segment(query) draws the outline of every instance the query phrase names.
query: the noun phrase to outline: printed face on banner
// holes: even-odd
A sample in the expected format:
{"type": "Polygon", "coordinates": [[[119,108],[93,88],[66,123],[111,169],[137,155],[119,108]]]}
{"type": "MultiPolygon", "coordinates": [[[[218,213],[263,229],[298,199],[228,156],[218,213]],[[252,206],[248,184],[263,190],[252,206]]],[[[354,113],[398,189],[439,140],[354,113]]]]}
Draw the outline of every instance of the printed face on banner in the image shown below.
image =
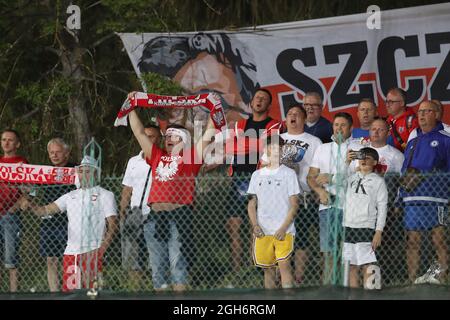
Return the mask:
{"type": "MultiPolygon", "coordinates": [[[[220,95],[227,119],[230,124],[240,119],[246,114],[252,113],[249,106],[253,92],[259,87],[256,78],[256,68],[251,55],[244,45],[238,41],[231,41],[227,35],[222,33],[214,34],[197,33],[193,35],[172,37],[167,35],[154,38],[144,44],[143,52],[138,64],[139,72],[157,72],[170,77],[184,87],[189,95],[214,91],[220,95]]],[[[209,116],[204,108],[195,108],[191,111],[179,109],[168,109],[168,122],[180,124],[192,130],[194,121],[199,120],[206,124],[209,116]]]]}
{"type": "MultiPolygon", "coordinates": [[[[240,95],[237,81],[229,63],[225,57],[223,57],[224,63],[219,62],[215,56],[202,52],[194,59],[187,62],[177,73],[173,79],[180,84],[190,92],[195,93],[211,91],[217,92],[225,101],[227,106],[236,106],[238,110],[228,110],[227,117],[230,121],[236,120],[241,118],[240,111],[248,111],[248,108],[243,101],[240,95]]],[[[200,109],[196,108],[193,111],[195,120],[202,120],[206,122],[209,115],[200,109]]]]}

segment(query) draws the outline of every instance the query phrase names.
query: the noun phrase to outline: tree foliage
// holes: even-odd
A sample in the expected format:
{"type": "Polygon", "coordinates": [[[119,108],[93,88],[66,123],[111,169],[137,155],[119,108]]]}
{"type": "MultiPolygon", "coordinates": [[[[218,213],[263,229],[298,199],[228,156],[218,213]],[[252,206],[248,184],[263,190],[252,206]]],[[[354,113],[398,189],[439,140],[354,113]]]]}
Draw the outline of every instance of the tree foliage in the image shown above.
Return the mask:
{"type": "MultiPolygon", "coordinates": [[[[120,40],[114,32],[168,32],[231,29],[267,24],[363,12],[372,3],[368,1],[290,0],[236,0],[232,1],[204,0],[89,0],[75,2],[81,9],[81,30],[73,32],[66,28],[67,8],[71,2],[66,0],[22,0],[12,1],[0,0],[0,120],[2,128],[13,127],[20,131],[23,139],[22,152],[31,163],[48,163],[46,144],[51,137],[62,136],[74,146],[72,161],[79,161],[83,144],[93,135],[103,148],[103,172],[110,174],[121,174],[128,158],[139,150],[128,127],[114,128],[113,123],[119,108],[129,91],[142,89],[140,81],[136,76],[120,40]]],[[[168,80],[154,75],[146,75],[143,80],[153,92],[164,94],[179,94],[182,89],[168,80]]],[[[388,9],[427,4],[431,1],[394,1],[380,0],[377,4],[383,9],[388,9]]]]}

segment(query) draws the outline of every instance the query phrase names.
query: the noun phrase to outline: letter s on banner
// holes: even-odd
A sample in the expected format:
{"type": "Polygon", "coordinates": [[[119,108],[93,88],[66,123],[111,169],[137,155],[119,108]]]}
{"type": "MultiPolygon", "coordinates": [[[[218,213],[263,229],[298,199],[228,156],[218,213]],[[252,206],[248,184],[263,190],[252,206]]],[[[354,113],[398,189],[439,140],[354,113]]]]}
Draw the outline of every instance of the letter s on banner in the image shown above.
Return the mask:
{"type": "Polygon", "coordinates": [[[80,7],[76,5],[69,5],[67,8],[66,12],[67,14],[71,14],[67,19],[66,21],[66,25],[69,30],[80,30],[81,28],[81,14],[80,7]]]}
{"type": "Polygon", "coordinates": [[[367,28],[371,30],[376,29],[381,29],[381,10],[379,6],[375,5],[372,5],[368,7],[366,12],[370,15],[366,20],[366,24],[367,28]]]}

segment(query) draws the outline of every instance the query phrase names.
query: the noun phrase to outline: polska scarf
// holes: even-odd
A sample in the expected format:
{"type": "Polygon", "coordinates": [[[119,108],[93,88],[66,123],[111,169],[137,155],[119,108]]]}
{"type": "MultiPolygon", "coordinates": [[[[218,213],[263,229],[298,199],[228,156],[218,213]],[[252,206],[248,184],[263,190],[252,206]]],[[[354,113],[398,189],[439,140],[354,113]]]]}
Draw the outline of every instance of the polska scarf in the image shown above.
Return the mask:
{"type": "Polygon", "coordinates": [[[210,112],[210,116],[216,129],[223,131],[226,127],[226,118],[222,106],[220,98],[216,93],[208,93],[189,96],[165,96],[138,92],[130,99],[126,99],[119,112],[115,121],[114,126],[127,125],[127,114],[138,107],[145,108],[185,108],[187,109],[200,106],[207,108],[210,112]]]}
{"type": "Polygon", "coordinates": [[[44,184],[75,184],[76,180],[76,172],[74,167],[59,167],[23,164],[0,163],[0,182],[17,183],[44,184]]]}

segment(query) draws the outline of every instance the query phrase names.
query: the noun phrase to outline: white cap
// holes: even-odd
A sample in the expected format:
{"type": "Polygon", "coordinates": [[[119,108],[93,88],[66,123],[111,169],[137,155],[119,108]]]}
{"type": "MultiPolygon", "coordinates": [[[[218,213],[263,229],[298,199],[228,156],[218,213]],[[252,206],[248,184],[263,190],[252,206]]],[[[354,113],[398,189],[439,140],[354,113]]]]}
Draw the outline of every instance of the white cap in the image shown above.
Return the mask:
{"type": "Polygon", "coordinates": [[[99,168],[98,166],[98,162],[95,158],[85,155],[87,156],[84,156],[79,166],[91,166],[89,167],[99,168]]]}

